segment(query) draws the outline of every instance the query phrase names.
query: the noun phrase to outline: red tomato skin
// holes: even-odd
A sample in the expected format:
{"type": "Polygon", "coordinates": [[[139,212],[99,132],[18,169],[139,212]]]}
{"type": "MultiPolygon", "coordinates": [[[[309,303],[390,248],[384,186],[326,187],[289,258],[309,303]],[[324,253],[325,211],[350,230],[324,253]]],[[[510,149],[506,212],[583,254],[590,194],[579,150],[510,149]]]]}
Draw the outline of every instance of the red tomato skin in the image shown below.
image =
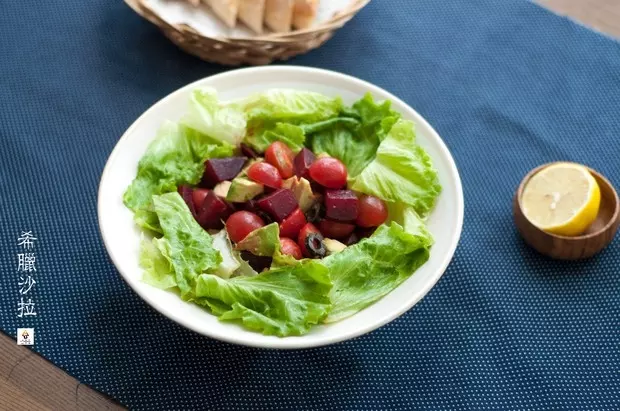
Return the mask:
{"type": "Polygon", "coordinates": [[[192,196],[193,202],[196,209],[196,211],[200,209],[209,191],[208,189],[197,188],[193,190],[192,196]]]}
{"type": "Polygon", "coordinates": [[[286,237],[292,239],[297,239],[299,234],[301,230],[307,223],[305,215],[301,209],[298,208],[280,223],[280,237],[286,237]]]}
{"type": "Polygon", "coordinates": [[[373,196],[365,195],[360,198],[358,205],[358,215],[356,221],[357,225],[364,228],[377,227],[385,222],[388,217],[388,210],[386,204],[380,199],[373,196]]]}
{"type": "Polygon", "coordinates": [[[343,239],[347,237],[356,229],[354,224],[339,222],[331,220],[322,220],[319,224],[319,228],[322,234],[326,238],[339,239],[343,239]]]}
{"type": "Polygon", "coordinates": [[[303,258],[302,252],[300,248],[296,242],[290,238],[282,237],[280,240],[281,253],[284,255],[289,255],[298,260],[303,258]]]}
{"type": "Polygon", "coordinates": [[[239,211],[232,214],[226,221],[226,229],[230,239],[234,242],[237,243],[241,241],[253,231],[264,226],[265,224],[262,218],[255,214],[248,211],[239,211]]]}
{"type": "Polygon", "coordinates": [[[347,180],[347,173],[346,166],[338,159],[331,157],[318,158],[310,167],[309,174],[312,180],[325,187],[333,189],[338,189],[346,186],[347,180]]]}
{"type": "Polygon", "coordinates": [[[255,163],[250,166],[247,171],[247,176],[252,180],[259,183],[271,188],[277,189],[282,186],[282,177],[279,172],[277,168],[270,164],[265,162],[258,162],[260,163],[255,163]]]}
{"type": "Polygon", "coordinates": [[[265,153],[265,161],[277,168],[282,178],[287,179],[294,175],[294,168],[293,164],[294,154],[292,150],[284,143],[277,140],[268,147],[265,153]]]}

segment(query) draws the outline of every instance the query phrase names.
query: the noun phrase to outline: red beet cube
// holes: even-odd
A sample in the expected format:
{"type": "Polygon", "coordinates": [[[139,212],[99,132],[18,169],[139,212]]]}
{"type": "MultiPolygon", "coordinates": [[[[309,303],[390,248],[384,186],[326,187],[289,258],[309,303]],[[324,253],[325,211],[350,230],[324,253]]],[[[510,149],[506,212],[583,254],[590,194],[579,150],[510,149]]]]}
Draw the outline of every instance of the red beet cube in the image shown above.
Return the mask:
{"type": "Polygon", "coordinates": [[[263,219],[266,225],[272,223],[273,219],[270,214],[267,214],[264,210],[259,207],[257,200],[253,199],[241,204],[239,208],[256,214],[263,219]]]}
{"type": "Polygon", "coordinates": [[[234,207],[216,195],[213,191],[209,191],[202,204],[202,205],[198,211],[197,218],[198,223],[205,229],[219,229],[224,227],[224,222],[234,211],[234,207]]]}
{"type": "Polygon", "coordinates": [[[325,197],[325,205],[327,218],[339,221],[352,221],[356,219],[358,215],[358,197],[350,190],[327,190],[325,197]]]}
{"type": "Polygon", "coordinates": [[[234,179],[239,173],[243,167],[246,161],[246,157],[229,157],[231,158],[214,159],[210,159],[205,162],[205,171],[200,185],[207,188],[212,188],[220,182],[234,179]]]}
{"type": "Polygon", "coordinates": [[[298,206],[297,200],[291,191],[287,189],[280,189],[262,198],[257,202],[259,207],[266,212],[277,221],[280,222],[290,215],[298,206]]]}
{"type": "Polygon", "coordinates": [[[303,148],[296,156],[294,159],[294,172],[297,177],[309,179],[309,169],[312,164],[316,158],[314,154],[308,148],[303,148]]]}
{"type": "Polygon", "coordinates": [[[180,185],[177,190],[180,195],[188,206],[190,211],[195,218],[196,216],[196,211],[193,200],[193,188],[187,185],[180,185]]]}
{"type": "Polygon", "coordinates": [[[259,156],[254,149],[242,143],[240,146],[241,152],[243,155],[249,158],[254,159],[258,158],[259,156]]]}

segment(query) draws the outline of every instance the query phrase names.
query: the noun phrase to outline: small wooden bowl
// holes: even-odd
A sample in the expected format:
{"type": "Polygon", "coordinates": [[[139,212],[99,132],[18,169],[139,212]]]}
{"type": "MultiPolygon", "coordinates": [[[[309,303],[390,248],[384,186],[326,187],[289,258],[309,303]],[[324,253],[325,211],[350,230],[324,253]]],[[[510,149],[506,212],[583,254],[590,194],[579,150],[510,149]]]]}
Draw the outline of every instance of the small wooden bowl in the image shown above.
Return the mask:
{"type": "Polygon", "coordinates": [[[588,258],[598,253],[611,243],[620,225],[620,201],[617,193],[609,181],[603,176],[594,170],[587,168],[597,181],[601,191],[601,201],[599,213],[595,221],[584,234],[574,237],[568,237],[547,233],[534,226],[523,214],[520,201],[525,186],[534,175],[543,169],[555,163],[549,163],[536,168],[528,173],[521,183],[514,198],[513,205],[514,220],[518,230],[527,244],[542,254],[555,259],[568,260],[575,260],[588,258]]]}

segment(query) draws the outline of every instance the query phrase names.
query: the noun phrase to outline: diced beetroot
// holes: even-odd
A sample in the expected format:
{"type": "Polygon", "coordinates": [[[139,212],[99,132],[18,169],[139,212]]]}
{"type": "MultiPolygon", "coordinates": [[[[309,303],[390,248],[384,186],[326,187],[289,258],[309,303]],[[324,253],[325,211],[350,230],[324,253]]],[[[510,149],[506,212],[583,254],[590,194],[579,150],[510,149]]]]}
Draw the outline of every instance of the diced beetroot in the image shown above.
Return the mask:
{"type": "Polygon", "coordinates": [[[294,170],[297,177],[309,179],[309,169],[312,164],[316,158],[314,154],[308,148],[304,148],[294,157],[294,170]]]}
{"type": "Polygon", "coordinates": [[[286,189],[280,189],[258,200],[258,206],[273,217],[276,221],[280,222],[290,215],[298,206],[297,201],[291,190],[286,189]]]}
{"type": "Polygon", "coordinates": [[[239,203],[237,204],[242,204],[244,210],[254,212],[260,209],[258,206],[258,202],[256,200],[252,199],[244,203],[239,203]]]}
{"type": "Polygon", "coordinates": [[[187,185],[180,185],[177,190],[187,205],[191,212],[194,217],[196,216],[196,209],[194,205],[193,198],[193,193],[194,189],[191,187],[187,185]]]}
{"type": "Polygon", "coordinates": [[[280,237],[286,237],[292,239],[297,239],[300,231],[307,223],[305,216],[301,209],[298,208],[293,212],[286,218],[280,223],[280,237]]]}
{"type": "Polygon", "coordinates": [[[241,209],[252,212],[258,215],[264,220],[266,225],[273,223],[273,219],[271,216],[258,206],[258,201],[252,199],[242,204],[241,209]]]}
{"type": "Polygon", "coordinates": [[[354,221],[358,215],[358,205],[359,201],[356,195],[350,190],[327,190],[325,197],[326,216],[331,219],[341,221],[354,221]]]}
{"type": "Polygon", "coordinates": [[[229,157],[231,158],[214,159],[210,159],[205,162],[205,171],[200,185],[207,188],[212,188],[220,182],[234,179],[239,173],[243,167],[246,161],[246,157],[229,157]]]}
{"type": "Polygon", "coordinates": [[[240,146],[241,152],[243,155],[249,158],[254,159],[258,158],[259,156],[254,149],[242,143],[240,146]]]}
{"type": "Polygon", "coordinates": [[[209,191],[203,202],[203,203],[198,212],[197,221],[204,229],[219,229],[224,227],[224,221],[234,212],[234,208],[228,203],[216,195],[215,195],[213,191],[209,191]]]}

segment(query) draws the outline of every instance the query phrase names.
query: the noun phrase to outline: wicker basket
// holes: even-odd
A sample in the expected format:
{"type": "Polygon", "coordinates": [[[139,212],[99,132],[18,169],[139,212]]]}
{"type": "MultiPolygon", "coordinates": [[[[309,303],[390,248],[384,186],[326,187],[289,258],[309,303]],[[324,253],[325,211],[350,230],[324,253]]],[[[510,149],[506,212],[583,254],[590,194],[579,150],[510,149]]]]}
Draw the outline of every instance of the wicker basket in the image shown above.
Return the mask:
{"type": "Polygon", "coordinates": [[[204,36],[191,27],[185,24],[172,25],[168,23],[147,6],[144,0],[124,0],[127,4],[139,14],[160,28],[167,37],[182,49],[206,61],[232,66],[245,65],[265,65],[277,60],[285,60],[294,56],[305,53],[320,46],[331,38],[333,34],[353,17],[361,9],[371,0],[352,0],[348,7],[321,24],[306,30],[301,30],[284,33],[273,33],[243,38],[214,38],[204,36]]]}

